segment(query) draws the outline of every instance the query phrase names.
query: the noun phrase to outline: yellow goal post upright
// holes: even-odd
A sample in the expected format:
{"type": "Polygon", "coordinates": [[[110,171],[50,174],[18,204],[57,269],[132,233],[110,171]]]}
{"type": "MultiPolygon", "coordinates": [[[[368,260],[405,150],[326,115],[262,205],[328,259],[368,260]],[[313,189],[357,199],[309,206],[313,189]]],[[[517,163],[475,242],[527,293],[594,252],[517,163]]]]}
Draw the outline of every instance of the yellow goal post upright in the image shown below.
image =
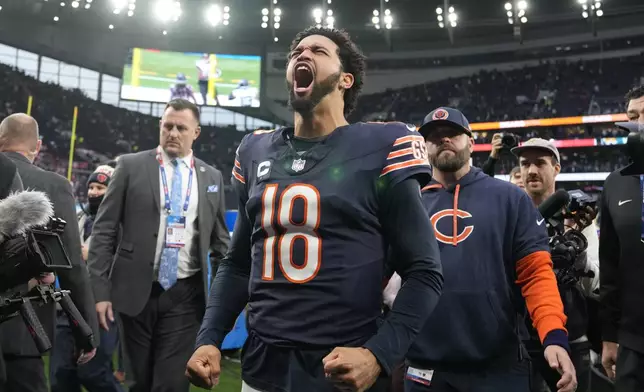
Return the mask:
{"type": "MultiPolygon", "coordinates": [[[[215,91],[215,80],[217,77],[216,73],[217,67],[217,58],[215,54],[209,54],[209,72],[208,79],[207,98],[211,99],[216,102],[215,91]]],[[[203,104],[207,105],[207,102],[203,104]]]]}
{"type": "Polygon", "coordinates": [[[75,106],[73,111],[72,130],[71,138],[70,143],[70,147],[68,167],[67,176],[68,181],[71,181],[74,157],[75,144],[76,138],[76,132],[78,116],[78,108],[79,107],[75,106]]]}

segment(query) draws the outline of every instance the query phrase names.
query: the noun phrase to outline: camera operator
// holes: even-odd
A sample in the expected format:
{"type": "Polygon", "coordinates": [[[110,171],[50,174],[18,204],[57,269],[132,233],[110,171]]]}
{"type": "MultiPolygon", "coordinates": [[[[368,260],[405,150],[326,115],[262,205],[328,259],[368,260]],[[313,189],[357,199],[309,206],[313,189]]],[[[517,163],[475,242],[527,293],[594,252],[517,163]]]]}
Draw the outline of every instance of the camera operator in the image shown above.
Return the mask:
{"type": "MultiPolygon", "coordinates": [[[[0,124],[0,149],[16,166],[25,188],[43,191],[52,200],[55,216],[67,221],[61,240],[73,267],[58,274],[61,287],[71,291],[71,297],[83,317],[91,327],[95,337],[99,337],[98,326],[87,268],[80,261],[81,252],[78,226],[72,223],[76,220],[75,203],[70,183],[66,179],[55,173],[45,171],[37,167],[33,163],[41,147],[37,122],[32,117],[19,113],[8,116],[0,124]]],[[[14,390],[27,391],[47,391],[44,375],[44,364],[28,330],[20,318],[15,318],[0,325],[0,344],[7,364],[9,358],[15,367],[7,372],[8,384],[20,385],[14,390]],[[36,373],[42,376],[36,378],[36,373]]],[[[38,314],[49,336],[53,336],[55,317],[55,307],[51,305],[38,314]]],[[[93,356],[96,350],[85,353],[79,353],[78,358],[80,363],[88,362],[93,356]]],[[[52,279],[43,283],[53,283],[52,279]]],[[[2,390],[12,390],[10,387],[2,390]]]]}
{"type": "Polygon", "coordinates": [[[497,133],[493,135],[491,142],[492,149],[488,158],[481,168],[484,174],[494,177],[496,164],[500,158],[501,153],[505,150],[508,151],[512,148],[517,146],[519,142],[518,136],[510,133],[497,133]]]}
{"type": "MultiPolygon", "coordinates": [[[[567,325],[571,351],[571,356],[577,372],[579,392],[589,392],[590,374],[590,345],[587,335],[588,321],[585,297],[593,297],[599,287],[599,258],[597,229],[593,221],[595,215],[594,210],[584,209],[574,215],[574,219],[567,219],[564,223],[567,230],[577,230],[587,239],[588,245],[585,251],[577,256],[572,267],[575,272],[573,278],[568,275],[557,274],[559,288],[568,320],[567,325]],[[593,277],[579,277],[585,275],[593,275],[593,277]]],[[[537,207],[555,193],[555,178],[561,169],[559,152],[554,144],[544,139],[532,138],[520,147],[513,148],[512,152],[519,158],[522,178],[526,191],[537,207]]],[[[556,384],[559,375],[550,369],[547,363],[543,363],[543,354],[533,354],[534,371],[538,371],[552,392],[557,391],[556,384]]],[[[531,352],[539,348],[530,342],[526,343],[531,352]]],[[[544,224],[542,219],[536,224],[544,224]]],[[[555,269],[560,268],[555,264],[555,269]]]]}

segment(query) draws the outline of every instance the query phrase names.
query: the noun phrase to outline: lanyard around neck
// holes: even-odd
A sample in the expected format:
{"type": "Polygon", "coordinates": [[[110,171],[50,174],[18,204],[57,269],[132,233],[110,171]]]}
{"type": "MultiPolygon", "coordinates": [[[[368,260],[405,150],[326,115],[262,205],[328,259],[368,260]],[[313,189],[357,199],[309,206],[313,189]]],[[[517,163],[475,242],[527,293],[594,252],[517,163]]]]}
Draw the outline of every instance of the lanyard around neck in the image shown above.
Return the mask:
{"type": "MultiPolygon", "coordinates": [[[[166,211],[171,212],[171,203],[170,196],[166,174],[163,162],[163,156],[159,147],[157,150],[157,161],[159,162],[164,194],[165,200],[165,205],[164,207],[166,211]]],[[[183,207],[183,211],[185,214],[188,210],[192,187],[192,183],[194,168],[194,159],[195,158],[191,159],[190,169],[185,201],[183,207]]],[[[176,170],[181,170],[180,163],[176,166],[176,170]]]]}

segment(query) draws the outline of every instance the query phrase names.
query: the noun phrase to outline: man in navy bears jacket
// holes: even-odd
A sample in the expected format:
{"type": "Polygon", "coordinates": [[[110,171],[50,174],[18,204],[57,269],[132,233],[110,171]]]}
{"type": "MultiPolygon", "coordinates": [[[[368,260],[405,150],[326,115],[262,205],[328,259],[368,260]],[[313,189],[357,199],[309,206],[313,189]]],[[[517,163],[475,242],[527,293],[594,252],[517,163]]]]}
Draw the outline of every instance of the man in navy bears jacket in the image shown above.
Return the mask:
{"type": "Polygon", "coordinates": [[[545,357],[551,367],[559,371],[561,378],[557,386],[559,392],[574,392],[577,384],[575,371],[569,356],[565,316],[550,258],[547,234],[543,220],[525,192],[511,184],[485,175],[480,169],[469,166],[474,142],[468,121],[460,111],[442,106],[428,115],[419,131],[425,139],[430,162],[433,168],[433,181],[423,189],[423,200],[439,243],[444,277],[444,287],[442,297],[406,356],[408,368],[405,378],[405,392],[431,391],[436,392],[528,392],[530,388],[530,372],[527,354],[521,343],[521,337],[526,333],[523,318],[527,309],[545,347],[545,357]]]}

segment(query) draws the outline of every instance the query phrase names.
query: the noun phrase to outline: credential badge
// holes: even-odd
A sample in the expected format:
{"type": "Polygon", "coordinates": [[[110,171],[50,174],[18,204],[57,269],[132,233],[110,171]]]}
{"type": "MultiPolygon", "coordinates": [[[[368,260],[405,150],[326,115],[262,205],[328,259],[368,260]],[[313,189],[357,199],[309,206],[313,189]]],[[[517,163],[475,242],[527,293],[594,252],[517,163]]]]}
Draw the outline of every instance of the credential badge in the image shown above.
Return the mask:
{"type": "Polygon", "coordinates": [[[306,160],[300,159],[295,159],[292,164],[292,167],[291,167],[294,172],[299,172],[303,170],[305,166],[306,162],[306,160]]]}

